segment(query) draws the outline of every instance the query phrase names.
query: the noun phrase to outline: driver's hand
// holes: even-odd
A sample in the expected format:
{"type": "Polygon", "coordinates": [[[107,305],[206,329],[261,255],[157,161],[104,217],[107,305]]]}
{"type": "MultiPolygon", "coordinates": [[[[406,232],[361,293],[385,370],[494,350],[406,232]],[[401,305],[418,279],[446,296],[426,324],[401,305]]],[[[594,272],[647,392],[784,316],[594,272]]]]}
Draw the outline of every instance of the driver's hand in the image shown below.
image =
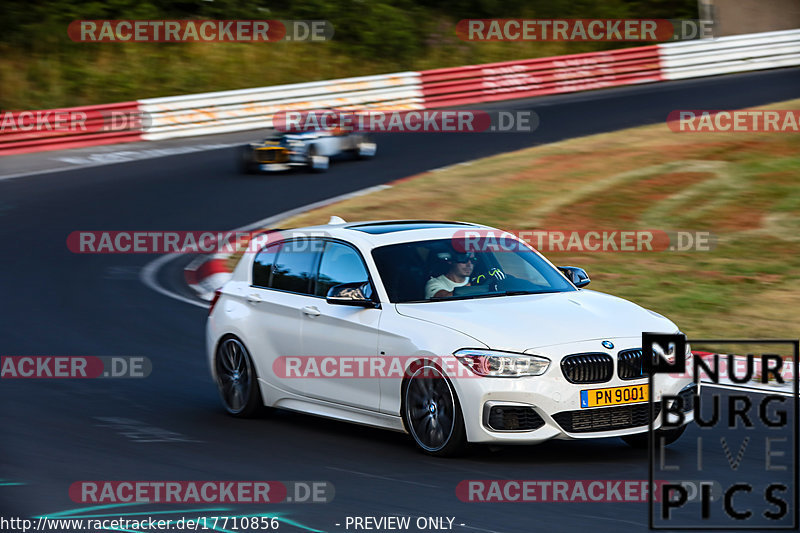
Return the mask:
{"type": "Polygon", "coordinates": [[[507,277],[506,276],[504,272],[498,268],[493,268],[488,271],[488,274],[493,277],[498,281],[503,280],[507,277]]]}
{"type": "Polygon", "coordinates": [[[493,281],[495,282],[503,280],[507,277],[504,272],[498,268],[492,268],[485,274],[481,274],[474,279],[474,283],[477,284],[485,283],[489,281],[493,281]]]}

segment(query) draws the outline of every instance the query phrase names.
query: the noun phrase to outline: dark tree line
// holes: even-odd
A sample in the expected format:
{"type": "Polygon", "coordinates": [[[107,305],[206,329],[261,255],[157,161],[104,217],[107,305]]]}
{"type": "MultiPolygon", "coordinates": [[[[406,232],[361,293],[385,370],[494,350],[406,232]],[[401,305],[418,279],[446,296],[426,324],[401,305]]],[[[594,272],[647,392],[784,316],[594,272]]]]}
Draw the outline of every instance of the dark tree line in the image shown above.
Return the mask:
{"type": "Polygon", "coordinates": [[[360,56],[389,56],[401,62],[420,53],[425,47],[437,45],[436,34],[447,33],[440,21],[447,20],[454,22],[463,18],[697,18],[697,0],[370,0],[305,0],[301,1],[233,0],[116,0],[96,1],[74,0],[4,0],[0,5],[0,42],[17,49],[55,50],[66,38],[66,26],[75,19],[159,19],[166,18],[259,19],[323,19],[331,21],[335,29],[335,41],[344,53],[360,56]]]}

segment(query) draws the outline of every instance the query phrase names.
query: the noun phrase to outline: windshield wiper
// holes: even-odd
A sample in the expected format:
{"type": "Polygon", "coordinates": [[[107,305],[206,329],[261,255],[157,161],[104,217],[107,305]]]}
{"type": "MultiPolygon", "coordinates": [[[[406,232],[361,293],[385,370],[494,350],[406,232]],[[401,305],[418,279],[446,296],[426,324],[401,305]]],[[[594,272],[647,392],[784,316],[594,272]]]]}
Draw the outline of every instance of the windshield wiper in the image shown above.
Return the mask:
{"type": "Polygon", "coordinates": [[[502,291],[500,294],[507,296],[521,295],[532,294],[537,294],[541,293],[540,291],[520,290],[514,290],[510,291],[502,291]]]}
{"type": "Polygon", "coordinates": [[[551,290],[543,291],[517,290],[512,291],[496,291],[485,293],[470,295],[456,296],[440,298],[433,298],[425,300],[419,300],[395,302],[396,303],[424,303],[435,302],[458,301],[505,296],[527,295],[538,294],[547,294],[560,292],[564,291],[551,290]]]}
{"type": "Polygon", "coordinates": [[[509,296],[521,295],[544,294],[549,294],[553,293],[564,292],[565,291],[553,290],[540,290],[536,291],[528,290],[515,290],[511,291],[505,291],[498,294],[509,296]]]}

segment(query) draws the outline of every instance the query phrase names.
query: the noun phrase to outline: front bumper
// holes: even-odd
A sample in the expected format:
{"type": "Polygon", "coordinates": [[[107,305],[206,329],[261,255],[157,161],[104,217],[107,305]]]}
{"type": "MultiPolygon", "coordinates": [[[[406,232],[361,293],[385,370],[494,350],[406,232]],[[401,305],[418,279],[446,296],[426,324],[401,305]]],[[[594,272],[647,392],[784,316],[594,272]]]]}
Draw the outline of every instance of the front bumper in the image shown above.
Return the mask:
{"type": "MultiPolygon", "coordinates": [[[[610,380],[600,383],[571,383],[564,377],[559,362],[563,356],[586,351],[586,347],[574,344],[543,351],[553,359],[544,375],[519,378],[501,378],[457,377],[451,380],[460,401],[469,442],[533,444],[552,439],[580,439],[613,437],[646,432],[650,419],[650,407],[647,401],[604,407],[581,407],[581,390],[647,385],[647,377],[636,379],[620,379],[617,373],[617,352],[638,347],[635,339],[614,339],[617,348],[607,352],[614,357],[614,374],[610,380]]],[[[662,396],[679,395],[683,390],[685,398],[690,396],[687,387],[693,386],[693,380],[689,377],[660,374],[654,377],[653,389],[650,394],[654,410],[653,427],[658,430],[665,414],[660,412],[662,396]]],[[[683,413],[686,424],[694,419],[692,408],[683,413]]]]}
{"type": "Polygon", "coordinates": [[[258,163],[258,169],[263,172],[272,172],[285,171],[290,169],[290,165],[286,163],[258,163]]]}
{"type": "Polygon", "coordinates": [[[307,160],[304,154],[293,150],[289,150],[283,147],[261,147],[253,149],[252,161],[261,172],[273,172],[286,171],[293,167],[304,166],[308,165],[307,160]]]}
{"type": "Polygon", "coordinates": [[[286,171],[295,168],[300,168],[309,166],[307,160],[303,159],[296,160],[291,160],[285,163],[259,163],[257,168],[261,171],[266,172],[273,172],[286,171]]]}

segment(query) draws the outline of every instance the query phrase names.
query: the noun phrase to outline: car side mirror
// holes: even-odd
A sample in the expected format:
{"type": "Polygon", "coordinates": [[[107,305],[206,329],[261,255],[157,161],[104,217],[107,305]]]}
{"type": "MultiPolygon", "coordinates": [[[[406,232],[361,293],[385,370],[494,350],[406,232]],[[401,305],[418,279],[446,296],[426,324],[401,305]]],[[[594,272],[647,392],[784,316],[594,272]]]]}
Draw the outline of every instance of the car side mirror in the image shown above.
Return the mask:
{"type": "Polygon", "coordinates": [[[567,266],[559,266],[558,268],[576,287],[580,288],[589,284],[591,280],[585,270],[579,267],[567,266]]]}
{"type": "Polygon", "coordinates": [[[363,282],[355,282],[340,284],[334,286],[330,288],[327,294],[326,301],[330,304],[354,306],[368,308],[378,308],[379,304],[372,299],[373,293],[371,284],[367,281],[363,282]]]}

